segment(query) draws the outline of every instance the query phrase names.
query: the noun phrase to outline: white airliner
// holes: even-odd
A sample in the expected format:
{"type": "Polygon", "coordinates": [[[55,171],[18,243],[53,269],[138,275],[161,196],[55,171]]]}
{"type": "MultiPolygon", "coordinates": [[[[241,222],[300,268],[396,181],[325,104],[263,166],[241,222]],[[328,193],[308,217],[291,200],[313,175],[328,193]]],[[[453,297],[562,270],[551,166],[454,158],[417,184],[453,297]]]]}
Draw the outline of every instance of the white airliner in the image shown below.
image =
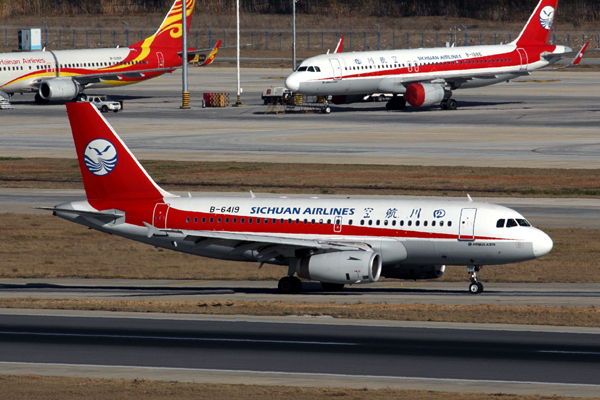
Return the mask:
{"type": "MultiPolygon", "coordinates": [[[[46,103],[52,100],[70,100],[77,97],[81,99],[85,98],[84,90],[90,88],[122,86],[136,83],[159,76],[167,72],[171,72],[182,65],[182,0],[176,0],[156,33],[150,37],[128,47],[120,48],[112,48],[4,53],[0,54],[0,91],[10,95],[17,93],[35,93],[35,100],[39,103],[46,103]]],[[[203,60],[202,66],[212,63],[221,41],[212,49],[189,50],[190,60],[197,55],[203,60]],[[202,53],[209,51],[208,57],[202,53]]],[[[190,28],[195,0],[186,0],[187,14],[187,30],[190,28]]]]}
{"type": "Polygon", "coordinates": [[[408,279],[434,279],[442,276],[446,265],[466,265],[471,276],[470,293],[480,293],[484,287],[477,279],[477,273],[484,264],[493,265],[512,263],[535,259],[549,253],[554,243],[544,232],[531,226],[520,213],[502,206],[468,200],[460,201],[378,199],[263,198],[252,195],[247,198],[233,197],[178,197],[160,188],[151,178],[97,109],[88,103],[67,103],[67,109],[86,194],[87,200],[70,202],[48,209],[58,216],[103,232],[121,236],[155,246],[207,257],[235,261],[253,261],[288,266],[287,275],[280,280],[278,288],[283,293],[298,293],[301,289],[301,278],[321,281],[324,290],[341,290],[344,285],[376,282],[381,277],[408,279]]]}
{"type": "Polygon", "coordinates": [[[306,59],[286,78],[285,86],[293,92],[306,95],[331,96],[331,103],[340,104],[362,101],[365,96],[375,93],[394,94],[387,104],[387,109],[400,110],[408,103],[415,107],[429,106],[439,103],[442,109],[457,109],[457,102],[451,98],[453,90],[482,87],[510,80],[547,66],[563,58],[576,56],[570,65],[578,65],[588,43],[577,53],[572,51],[570,47],[549,45],[555,10],[558,0],[541,0],[518,38],[510,43],[497,45],[360,52],[324,54],[306,59]]]}

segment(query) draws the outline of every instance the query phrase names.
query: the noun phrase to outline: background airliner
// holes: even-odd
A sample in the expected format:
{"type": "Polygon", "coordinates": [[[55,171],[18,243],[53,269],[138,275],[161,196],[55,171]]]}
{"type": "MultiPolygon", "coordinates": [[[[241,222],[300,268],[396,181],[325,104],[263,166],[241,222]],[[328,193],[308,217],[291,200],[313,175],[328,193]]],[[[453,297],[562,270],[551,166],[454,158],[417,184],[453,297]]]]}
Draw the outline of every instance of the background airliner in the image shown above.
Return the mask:
{"type": "MultiPolygon", "coordinates": [[[[115,48],[25,52],[19,53],[0,53],[0,91],[10,95],[17,93],[36,93],[35,100],[39,103],[46,103],[52,100],[70,100],[76,98],[84,98],[84,90],[90,88],[111,87],[136,83],[159,76],[167,72],[171,72],[182,65],[182,0],[176,0],[159,28],[155,34],[129,47],[115,48]]],[[[195,0],[187,0],[187,28],[189,32],[195,0]]],[[[208,56],[200,55],[205,59],[202,65],[208,65],[213,61],[221,42],[220,40],[208,56]]],[[[195,50],[191,49],[188,54],[190,61],[195,55],[210,51],[210,49],[195,50]]]]}
{"type": "Polygon", "coordinates": [[[504,264],[534,259],[549,253],[553,241],[543,232],[533,227],[518,212],[502,206],[465,200],[460,201],[376,199],[263,198],[255,197],[178,197],[160,188],[151,178],[96,108],[88,103],[67,103],[67,109],[87,199],[63,204],[48,209],[58,216],[103,232],[121,236],[155,246],[202,256],[234,261],[253,261],[287,266],[287,275],[280,280],[278,287],[282,293],[298,293],[301,289],[301,278],[320,281],[325,290],[341,290],[345,285],[376,282],[380,276],[405,279],[434,279],[442,276],[447,265],[466,265],[471,276],[470,293],[480,293],[484,287],[477,279],[477,273],[484,264],[504,264]]]}
{"type": "Polygon", "coordinates": [[[400,110],[408,103],[416,108],[440,103],[441,109],[457,109],[457,102],[451,98],[453,90],[486,86],[509,80],[547,66],[563,58],[576,56],[571,65],[578,64],[587,46],[587,42],[578,54],[573,52],[570,47],[549,45],[558,0],[541,0],[517,39],[509,44],[479,46],[342,53],[325,54],[306,59],[285,81],[285,86],[293,92],[308,95],[331,96],[334,105],[361,101],[366,96],[375,93],[386,93],[395,95],[387,104],[387,109],[400,110]]]}

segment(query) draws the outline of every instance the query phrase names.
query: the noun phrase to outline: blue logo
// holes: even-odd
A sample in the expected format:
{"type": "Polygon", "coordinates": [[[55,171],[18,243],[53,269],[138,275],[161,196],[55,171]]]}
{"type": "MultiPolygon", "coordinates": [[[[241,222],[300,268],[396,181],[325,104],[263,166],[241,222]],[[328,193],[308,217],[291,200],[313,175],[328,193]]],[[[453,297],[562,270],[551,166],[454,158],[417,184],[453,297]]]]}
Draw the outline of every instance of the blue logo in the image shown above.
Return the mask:
{"type": "Polygon", "coordinates": [[[116,149],[112,143],[104,139],[95,139],[86,146],[84,154],[84,161],[87,168],[91,173],[97,176],[104,176],[111,172],[116,166],[118,157],[116,149]]]}
{"type": "Polygon", "coordinates": [[[539,16],[542,27],[547,30],[550,30],[552,26],[555,11],[553,7],[551,6],[545,6],[541,11],[539,16]]]}
{"type": "Polygon", "coordinates": [[[442,209],[438,209],[433,212],[433,217],[436,218],[443,218],[446,214],[445,210],[442,209]]]}
{"type": "Polygon", "coordinates": [[[355,63],[359,65],[363,63],[362,62],[360,59],[355,59],[355,63]]]}

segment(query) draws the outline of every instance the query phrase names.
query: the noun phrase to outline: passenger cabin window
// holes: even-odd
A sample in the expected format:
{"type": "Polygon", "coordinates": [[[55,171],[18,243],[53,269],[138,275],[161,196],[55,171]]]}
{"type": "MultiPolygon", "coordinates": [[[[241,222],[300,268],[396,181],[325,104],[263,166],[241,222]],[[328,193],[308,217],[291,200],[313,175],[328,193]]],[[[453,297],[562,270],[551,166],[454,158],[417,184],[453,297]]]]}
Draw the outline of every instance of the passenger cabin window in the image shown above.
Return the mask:
{"type": "Polygon", "coordinates": [[[503,228],[505,224],[505,219],[499,219],[497,222],[496,227],[499,228],[503,228]]]}

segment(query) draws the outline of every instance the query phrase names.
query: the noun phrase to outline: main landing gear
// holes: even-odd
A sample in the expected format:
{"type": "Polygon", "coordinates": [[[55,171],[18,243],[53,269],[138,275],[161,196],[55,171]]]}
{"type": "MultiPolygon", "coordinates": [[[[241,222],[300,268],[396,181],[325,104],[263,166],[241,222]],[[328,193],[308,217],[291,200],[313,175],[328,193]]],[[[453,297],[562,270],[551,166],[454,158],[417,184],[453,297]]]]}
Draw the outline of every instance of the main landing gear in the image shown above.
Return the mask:
{"type": "Polygon", "coordinates": [[[281,294],[296,294],[300,292],[302,288],[302,283],[300,279],[294,276],[286,276],[281,278],[278,284],[278,289],[281,294]]]}
{"type": "Polygon", "coordinates": [[[457,108],[457,104],[456,100],[452,99],[453,98],[449,98],[441,101],[440,106],[442,110],[456,110],[457,108]]]}
{"type": "Polygon", "coordinates": [[[404,97],[405,96],[394,95],[386,104],[386,108],[389,110],[403,110],[406,106],[406,101],[404,97]]]}
{"type": "Polygon", "coordinates": [[[473,294],[478,294],[482,292],[483,292],[484,288],[483,284],[480,282],[478,282],[477,276],[477,272],[479,272],[483,266],[479,265],[468,265],[467,268],[467,272],[472,275],[470,279],[471,283],[469,286],[469,292],[473,294]]]}

